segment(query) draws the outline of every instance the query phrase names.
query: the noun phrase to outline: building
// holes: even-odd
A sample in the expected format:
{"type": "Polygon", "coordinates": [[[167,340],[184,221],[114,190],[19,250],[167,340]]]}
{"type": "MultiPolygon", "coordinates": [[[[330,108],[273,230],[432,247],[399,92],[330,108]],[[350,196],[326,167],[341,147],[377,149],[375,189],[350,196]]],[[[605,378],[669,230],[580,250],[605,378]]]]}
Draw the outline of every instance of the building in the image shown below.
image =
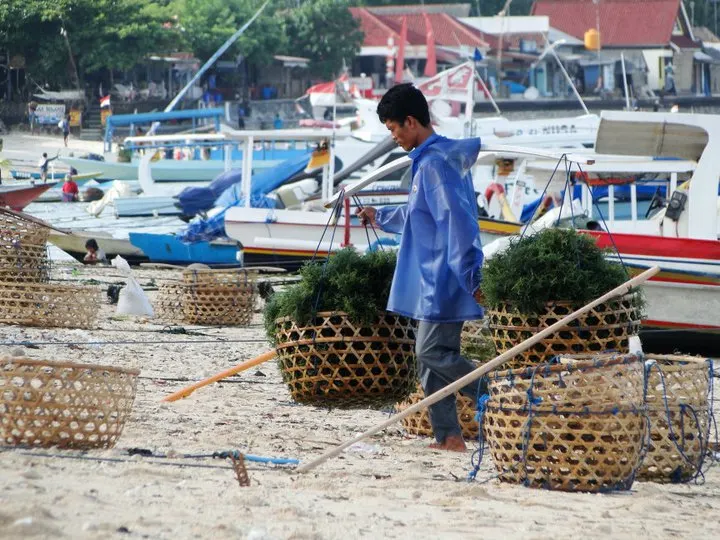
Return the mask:
{"type": "Polygon", "coordinates": [[[349,9],[358,22],[365,37],[359,55],[353,60],[352,71],[353,75],[365,74],[371,79],[374,89],[384,89],[396,82],[396,66],[405,34],[403,57],[403,80],[417,80],[428,74],[462,62],[472,57],[476,49],[484,53],[490,48],[479,31],[465,24],[458,17],[469,16],[470,4],[444,4],[440,5],[413,5],[378,7],[358,7],[349,9]],[[428,60],[432,61],[437,63],[428,71],[428,60]]]}
{"type": "Polygon", "coordinates": [[[588,32],[596,31],[599,35],[600,50],[585,57],[579,63],[583,70],[585,88],[622,93],[623,87],[620,53],[625,57],[628,74],[628,82],[635,95],[647,95],[654,91],[663,91],[667,93],[703,93],[706,87],[707,57],[702,51],[702,44],[695,38],[687,13],[681,0],[603,0],[596,2],[589,0],[536,0],[530,13],[549,17],[550,26],[575,38],[585,40],[588,32]]]}

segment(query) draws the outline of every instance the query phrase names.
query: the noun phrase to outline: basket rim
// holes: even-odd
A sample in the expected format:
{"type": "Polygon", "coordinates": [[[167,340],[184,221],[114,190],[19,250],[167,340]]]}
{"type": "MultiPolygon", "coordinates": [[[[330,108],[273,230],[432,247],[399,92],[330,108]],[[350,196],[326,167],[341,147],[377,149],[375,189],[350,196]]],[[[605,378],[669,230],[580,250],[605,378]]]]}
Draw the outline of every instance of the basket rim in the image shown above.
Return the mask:
{"type": "MultiPolygon", "coordinates": [[[[349,318],[349,314],[347,312],[340,310],[335,311],[323,311],[315,313],[315,317],[345,316],[349,318]]],[[[383,316],[390,315],[400,319],[404,319],[409,321],[413,319],[404,315],[397,314],[386,310],[379,310],[377,313],[378,315],[383,316]]],[[[291,316],[287,316],[276,319],[275,322],[277,324],[285,322],[296,322],[291,316]]],[[[309,328],[312,326],[299,326],[300,329],[309,328]]]]}
{"type": "MultiPolygon", "coordinates": [[[[542,304],[547,307],[564,306],[570,307],[577,306],[577,308],[583,307],[583,304],[567,300],[552,300],[542,304]]],[[[599,305],[626,300],[632,300],[639,297],[639,291],[635,291],[611,298],[599,305]]],[[[519,314],[527,316],[542,316],[542,313],[528,313],[517,310],[514,310],[519,314]]],[[[485,305],[484,308],[487,314],[499,312],[490,305],[485,305]]],[[[514,307],[513,302],[503,301],[495,306],[507,306],[514,307]]]]}
{"type": "Polygon", "coordinates": [[[76,292],[80,291],[85,292],[98,292],[102,291],[102,287],[98,285],[71,284],[64,284],[48,282],[40,283],[35,283],[29,282],[23,283],[4,281],[0,281],[0,295],[3,292],[8,292],[13,289],[20,290],[22,291],[25,288],[63,291],[70,292],[76,292]]]}
{"type": "Polygon", "coordinates": [[[44,366],[62,368],[66,367],[84,369],[88,369],[108,371],[137,376],[140,374],[141,370],[137,368],[123,368],[101,364],[86,364],[73,362],[61,361],[40,360],[23,357],[13,358],[15,357],[0,357],[0,372],[2,372],[2,366],[9,364],[13,364],[39,366],[44,366]]]}
{"type": "MultiPolygon", "coordinates": [[[[669,362],[669,365],[663,365],[663,369],[681,369],[688,370],[692,369],[703,370],[707,369],[712,359],[708,357],[685,355],[663,354],[643,353],[639,356],[645,361],[649,360],[669,362]]],[[[605,352],[599,353],[579,353],[559,354],[563,358],[567,358],[576,361],[607,358],[615,356],[613,353],[605,352]]]]}
{"type": "MultiPolygon", "coordinates": [[[[547,374],[552,374],[560,372],[569,372],[583,370],[590,368],[600,368],[623,364],[641,363],[644,359],[640,356],[632,353],[618,353],[606,359],[594,358],[583,361],[578,361],[570,363],[556,363],[558,364],[545,363],[526,367],[492,372],[489,377],[490,381],[495,381],[510,377],[517,377],[522,379],[526,379],[538,375],[543,376],[547,374]]],[[[567,355],[559,355],[558,356],[564,357],[567,355]]]]}

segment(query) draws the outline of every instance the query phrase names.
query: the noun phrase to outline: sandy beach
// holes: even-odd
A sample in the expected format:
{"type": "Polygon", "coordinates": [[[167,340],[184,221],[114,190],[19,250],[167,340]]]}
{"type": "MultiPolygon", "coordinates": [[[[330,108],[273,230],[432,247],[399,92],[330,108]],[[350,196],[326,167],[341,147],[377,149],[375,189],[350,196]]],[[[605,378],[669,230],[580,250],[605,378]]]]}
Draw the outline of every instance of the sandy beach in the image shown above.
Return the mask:
{"type": "MultiPolygon", "coordinates": [[[[274,361],[194,393],[180,402],[161,403],[165,395],[267,350],[259,312],[248,328],[184,327],[186,334],[172,333],[168,327],[145,319],[115,315],[115,306],[104,303],[96,330],[49,329],[2,326],[0,355],[24,355],[31,358],[107,364],[141,369],[135,405],[117,446],[113,450],[85,452],[4,449],[0,455],[0,535],[4,538],[239,538],[256,539],[418,538],[709,538],[720,536],[720,468],[710,468],[702,485],[664,485],[636,482],[630,492],[602,495],[561,493],[499,483],[487,452],[476,481],[468,484],[471,450],[461,454],[428,450],[429,440],[405,436],[400,427],[391,428],[303,476],[286,467],[247,463],[251,487],[240,487],[228,460],[128,456],[128,448],[143,448],[160,455],[204,454],[233,449],[260,456],[297,458],[303,462],[386,419],[388,413],[374,410],[332,411],[293,404],[274,361]],[[53,343],[30,346],[7,345],[20,342],[53,343]]],[[[106,285],[123,280],[113,267],[93,268],[64,263],[53,265],[53,279],[106,285]]],[[[135,273],[142,286],[150,288],[173,271],[140,269],[135,273]]]]}

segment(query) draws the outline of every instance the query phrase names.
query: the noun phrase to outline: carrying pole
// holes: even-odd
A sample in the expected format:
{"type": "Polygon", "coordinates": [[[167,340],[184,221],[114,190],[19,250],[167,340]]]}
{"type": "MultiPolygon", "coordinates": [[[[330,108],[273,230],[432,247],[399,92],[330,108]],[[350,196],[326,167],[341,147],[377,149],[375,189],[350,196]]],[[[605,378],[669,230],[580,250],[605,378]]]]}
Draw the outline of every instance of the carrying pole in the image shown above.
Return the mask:
{"type": "Polygon", "coordinates": [[[176,392],[165,397],[162,401],[171,402],[184,398],[188,396],[198,389],[216,382],[241,372],[270,360],[277,355],[274,349],[254,358],[241,363],[233,367],[223,371],[213,376],[186,387],[176,392]]]}
{"type": "Polygon", "coordinates": [[[313,469],[327,460],[340,454],[347,448],[396,423],[408,416],[420,411],[479,379],[490,371],[494,370],[548,336],[560,330],[579,317],[599,305],[613,298],[623,295],[648,280],[660,271],[660,267],[654,266],[590,303],[568,315],[554,324],[541,331],[492,360],[428,397],[354,438],[345,442],[322,455],[318,458],[298,468],[297,472],[305,473],[313,469]]]}

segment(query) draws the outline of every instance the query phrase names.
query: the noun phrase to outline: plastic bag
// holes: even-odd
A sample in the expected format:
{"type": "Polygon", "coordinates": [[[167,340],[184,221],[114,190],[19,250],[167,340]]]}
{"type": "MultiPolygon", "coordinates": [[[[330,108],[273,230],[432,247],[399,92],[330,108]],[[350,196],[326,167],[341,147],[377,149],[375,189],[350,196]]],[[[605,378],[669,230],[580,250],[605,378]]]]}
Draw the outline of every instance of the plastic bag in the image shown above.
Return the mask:
{"type": "Polygon", "coordinates": [[[130,267],[126,260],[120,256],[116,256],[112,261],[112,265],[127,276],[126,286],[120,291],[116,314],[122,314],[153,317],[154,312],[147,296],[133,275],[130,267]]]}

